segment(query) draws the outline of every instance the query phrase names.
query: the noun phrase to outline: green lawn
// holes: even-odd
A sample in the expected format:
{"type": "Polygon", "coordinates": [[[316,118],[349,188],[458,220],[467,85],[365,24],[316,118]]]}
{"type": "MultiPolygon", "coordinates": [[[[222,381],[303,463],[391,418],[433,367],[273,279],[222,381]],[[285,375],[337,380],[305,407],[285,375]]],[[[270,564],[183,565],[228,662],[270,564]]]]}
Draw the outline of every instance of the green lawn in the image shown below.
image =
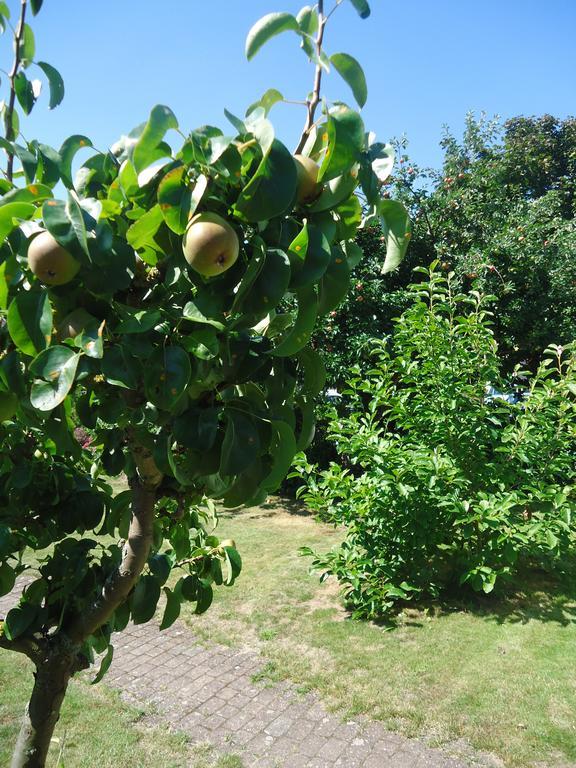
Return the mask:
{"type": "Polygon", "coordinates": [[[338,538],[334,531],[293,510],[292,514],[271,507],[222,516],[218,535],[235,539],[244,561],[243,573],[233,588],[218,587],[213,607],[200,618],[183,606],[184,619],[207,641],[216,641],[239,647],[259,648],[267,661],[266,672],[273,679],[290,678],[303,689],[317,689],[327,704],[352,715],[363,713],[383,721],[387,726],[413,736],[427,736],[437,743],[463,738],[477,749],[491,752],[511,767],[546,766],[558,768],[576,763],[576,678],[573,667],[576,648],[576,598],[556,585],[532,577],[530,587],[506,597],[451,607],[433,605],[405,610],[395,630],[350,620],[341,605],[335,586],[308,575],[308,561],[296,554],[301,545],[328,549],[338,538]]]}
{"type": "MultiPolygon", "coordinates": [[[[47,768],[83,768],[94,766],[101,768],[223,768],[242,768],[242,763],[238,757],[230,755],[219,758],[213,755],[208,747],[192,747],[183,734],[170,733],[165,726],[152,726],[146,723],[146,711],[127,706],[104,685],[90,686],[82,680],[72,682],[64,703],[61,720],[58,724],[47,768]],[[62,749],[62,763],[57,761],[62,749]]],[[[32,665],[21,655],[0,651],[0,766],[9,766],[11,750],[16,738],[19,718],[24,709],[32,682],[32,665]]]]}

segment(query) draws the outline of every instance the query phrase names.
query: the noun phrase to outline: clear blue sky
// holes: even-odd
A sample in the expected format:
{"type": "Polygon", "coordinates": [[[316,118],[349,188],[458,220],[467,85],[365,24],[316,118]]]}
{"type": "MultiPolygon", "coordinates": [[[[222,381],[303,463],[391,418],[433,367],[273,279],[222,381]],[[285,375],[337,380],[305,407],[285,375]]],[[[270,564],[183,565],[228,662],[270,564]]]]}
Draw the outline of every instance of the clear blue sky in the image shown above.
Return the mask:
{"type": "MultiPolygon", "coordinates": [[[[37,42],[37,58],[57,66],[64,78],[67,92],[63,104],[50,113],[45,94],[23,125],[24,135],[57,146],[71,133],[86,133],[102,149],[145,119],[152,105],[164,102],[174,110],[184,132],[207,122],[230,130],[222,112],[224,107],[239,115],[268,88],[275,87],[288,98],[302,99],[311,88],[312,70],[291,32],[271,40],[249,64],[244,57],[244,40],[249,27],[264,13],[280,10],[296,13],[303,3],[290,0],[165,0],[161,3],[148,0],[46,0],[39,16],[32,20],[37,42]]],[[[363,22],[348,1],[331,18],[326,35],[327,51],[352,53],[364,66],[370,96],[363,112],[366,125],[382,140],[407,134],[413,159],[423,165],[437,165],[441,157],[438,145],[444,123],[459,133],[467,110],[506,117],[550,113],[562,118],[576,113],[576,0],[402,0],[371,0],[372,16],[363,22]]],[[[277,105],[271,114],[278,136],[291,148],[296,142],[305,114],[300,106],[277,105]]],[[[335,72],[326,79],[325,96],[353,102],[347,87],[335,72]]],[[[6,36],[0,44],[0,63],[7,70],[10,51],[6,36]]],[[[7,0],[15,14],[18,3],[7,0]]]]}

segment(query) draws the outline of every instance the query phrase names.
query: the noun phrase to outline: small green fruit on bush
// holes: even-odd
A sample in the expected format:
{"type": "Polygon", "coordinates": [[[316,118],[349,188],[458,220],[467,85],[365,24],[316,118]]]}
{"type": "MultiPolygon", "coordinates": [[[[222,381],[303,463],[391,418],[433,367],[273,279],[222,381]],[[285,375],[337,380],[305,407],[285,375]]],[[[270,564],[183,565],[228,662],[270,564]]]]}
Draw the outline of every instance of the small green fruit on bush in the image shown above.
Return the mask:
{"type": "Polygon", "coordinates": [[[39,280],[47,285],[55,286],[67,284],[74,278],[80,269],[80,265],[69,252],[62,248],[47,230],[34,237],[28,248],[28,261],[30,268],[39,280]]]}
{"type": "Polygon", "coordinates": [[[297,154],[294,158],[297,170],[297,204],[305,204],[313,202],[319,195],[322,189],[322,185],[317,181],[318,177],[319,167],[311,158],[297,154]]]}
{"type": "Polygon", "coordinates": [[[193,216],[183,240],[183,251],[187,262],[198,273],[206,277],[216,276],[226,271],[236,262],[239,252],[239,242],[237,234],[229,223],[216,213],[206,212],[193,216]]]}
{"type": "Polygon", "coordinates": [[[10,392],[0,392],[0,422],[11,419],[17,411],[18,403],[18,399],[16,395],[10,392]]]}

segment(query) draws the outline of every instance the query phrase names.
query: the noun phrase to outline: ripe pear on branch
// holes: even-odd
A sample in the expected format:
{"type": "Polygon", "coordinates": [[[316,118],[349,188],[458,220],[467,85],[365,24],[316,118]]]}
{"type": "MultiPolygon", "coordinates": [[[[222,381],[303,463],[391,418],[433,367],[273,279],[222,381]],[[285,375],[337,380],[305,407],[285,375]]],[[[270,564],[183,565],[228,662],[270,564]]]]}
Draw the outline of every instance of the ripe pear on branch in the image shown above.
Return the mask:
{"type": "Polygon", "coordinates": [[[205,212],[196,215],[191,218],[183,240],[183,250],[186,261],[196,272],[205,277],[213,277],[221,274],[226,271],[236,262],[239,252],[239,242],[237,234],[231,225],[217,213],[205,212]]]}
{"type": "Polygon", "coordinates": [[[40,281],[47,285],[58,286],[71,282],[80,269],[80,264],[68,251],[63,249],[49,231],[43,231],[32,239],[28,249],[28,261],[30,269],[40,281]]]}

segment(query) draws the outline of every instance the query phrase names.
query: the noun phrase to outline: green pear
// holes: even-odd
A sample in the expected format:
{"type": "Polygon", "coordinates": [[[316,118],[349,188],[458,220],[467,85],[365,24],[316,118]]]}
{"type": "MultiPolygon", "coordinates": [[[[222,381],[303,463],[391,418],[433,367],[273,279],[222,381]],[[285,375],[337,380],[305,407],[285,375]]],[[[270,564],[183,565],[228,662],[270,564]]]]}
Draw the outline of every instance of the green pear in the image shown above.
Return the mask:
{"type": "Polygon", "coordinates": [[[236,232],[228,222],[216,213],[205,212],[196,215],[191,218],[186,232],[183,239],[183,250],[186,261],[197,272],[205,277],[211,277],[219,275],[227,270],[236,262],[239,252],[239,241],[236,232]]]}
{"type": "Polygon", "coordinates": [[[59,342],[69,338],[75,339],[80,334],[92,323],[95,323],[95,318],[83,308],[81,307],[70,312],[57,326],[56,331],[56,337],[59,342]]]}
{"type": "Polygon", "coordinates": [[[16,412],[18,407],[18,398],[13,392],[0,392],[0,422],[8,420],[12,418],[16,412]]]}
{"type": "Polygon", "coordinates": [[[320,195],[323,185],[317,182],[318,177],[319,167],[311,158],[299,154],[295,154],[294,159],[296,164],[297,174],[297,195],[296,200],[299,205],[311,203],[320,195]]]}
{"type": "Polygon", "coordinates": [[[43,231],[32,240],[28,248],[28,259],[29,267],[39,280],[47,285],[56,286],[63,285],[70,282],[76,275],[80,268],[80,264],[70,253],[60,246],[52,235],[47,231],[43,231]]]}

